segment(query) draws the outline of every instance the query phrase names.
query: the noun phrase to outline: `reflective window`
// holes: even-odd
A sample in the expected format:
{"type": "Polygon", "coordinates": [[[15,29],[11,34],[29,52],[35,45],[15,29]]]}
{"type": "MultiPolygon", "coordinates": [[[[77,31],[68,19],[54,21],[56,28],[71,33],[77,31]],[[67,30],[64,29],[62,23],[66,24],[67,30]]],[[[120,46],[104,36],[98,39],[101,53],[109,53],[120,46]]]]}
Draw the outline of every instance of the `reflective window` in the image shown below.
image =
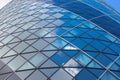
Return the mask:
{"type": "Polygon", "coordinates": [[[47,58],[43,55],[40,53],[36,55],[31,59],[30,60],[30,61],[33,65],[37,67],[41,65],[47,58]]]}
{"type": "Polygon", "coordinates": [[[79,53],[76,55],[75,55],[74,59],[80,63],[81,65],[86,66],[91,60],[89,57],[84,54],[84,53],[81,52],[79,53]]]}
{"type": "Polygon", "coordinates": [[[60,66],[64,65],[66,61],[67,62],[68,61],[70,57],[69,58],[66,54],[65,56],[65,53],[61,52],[57,52],[56,54],[51,57],[51,58],[54,62],[60,66]]]}
{"type": "Polygon", "coordinates": [[[21,66],[26,60],[20,56],[18,56],[9,63],[8,64],[9,67],[13,70],[15,70],[21,66]]]}

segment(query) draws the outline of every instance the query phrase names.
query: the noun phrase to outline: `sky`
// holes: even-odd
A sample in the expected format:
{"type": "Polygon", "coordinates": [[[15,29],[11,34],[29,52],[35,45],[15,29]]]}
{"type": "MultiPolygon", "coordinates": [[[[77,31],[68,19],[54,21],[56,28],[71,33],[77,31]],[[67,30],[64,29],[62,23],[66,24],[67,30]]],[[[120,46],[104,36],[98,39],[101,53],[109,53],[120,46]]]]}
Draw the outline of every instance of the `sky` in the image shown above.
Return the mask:
{"type": "Polygon", "coordinates": [[[104,0],[106,3],[116,10],[120,13],[120,0],[104,0]]]}
{"type": "MultiPolygon", "coordinates": [[[[120,14],[120,0],[102,0],[104,1],[109,5],[119,12],[120,14]]],[[[0,9],[4,6],[11,1],[13,0],[0,0],[0,9]]]]}

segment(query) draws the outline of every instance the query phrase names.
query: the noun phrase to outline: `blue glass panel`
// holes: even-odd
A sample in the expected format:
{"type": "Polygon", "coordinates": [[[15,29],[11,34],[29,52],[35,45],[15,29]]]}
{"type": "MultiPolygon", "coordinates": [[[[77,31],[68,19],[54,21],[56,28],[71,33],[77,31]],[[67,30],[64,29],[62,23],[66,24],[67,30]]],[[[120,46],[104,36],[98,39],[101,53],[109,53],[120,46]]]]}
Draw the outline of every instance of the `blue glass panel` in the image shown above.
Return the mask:
{"type": "Polygon", "coordinates": [[[90,28],[94,28],[96,26],[90,22],[84,22],[84,26],[85,25],[90,28]]]}
{"type": "Polygon", "coordinates": [[[77,54],[74,58],[74,59],[84,66],[88,64],[91,60],[90,58],[81,52],[77,54]]]}
{"type": "Polygon", "coordinates": [[[57,53],[50,58],[54,61],[54,62],[60,66],[65,65],[63,64],[69,60],[71,58],[66,55],[64,54],[66,53],[60,52],[57,53]]]}
{"type": "Polygon", "coordinates": [[[112,61],[106,57],[102,54],[99,55],[95,58],[105,66],[108,66],[112,61]]]}
{"type": "Polygon", "coordinates": [[[70,14],[66,15],[73,19],[76,19],[78,16],[74,14],[70,14]]]}
{"type": "Polygon", "coordinates": [[[118,46],[114,44],[113,43],[110,47],[111,49],[120,54],[120,46],[118,46]]]}
{"type": "Polygon", "coordinates": [[[60,49],[64,47],[67,43],[61,39],[59,39],[59,38],[55,40],[52,44],[58,48],[60,49]]]}
{"type": "Polygon", "coordinates": [[[88,67],[97,68],[101,68],[101,67],[97,62],[93,61],[89,63],[88,66],[88,67]]]}
{"type": "Polygon", "coordinates": [[[69,50],[67,51],[63,51],[63,52],[71,57],[72,57],[78,52],[80,51],[74,50],[69,50]]]}
{"type": "Polygon", "coordinates": [[[81,21],[75,20],[70,20],[69,22],[72,26],[76,26],[81,23],[81,21]]]}
{"type": "Polygon", "coordinates": [[[118,76],[120,76],[120,71],[111,71],[113,72],[118,76]]]}
{"type": "Polygon", "coordinates": [[[120,71],[120,66],[116,64],[113,64],[110,69],[113,70],[115,70],[120,71]]]}
{"type": "Polygon", "coordinates": [[[119,38],[120,38],[120,32],[119,34],[120,30],[120,26],[119,28],[120,24],[115,21],[109,17],[107,16],[103,16],[105,17],[100,17],[92,20],[92,22],[96,23],[98,25],[108,31],[113,34],[119,38]],[[101,23],[101,21],[102,21],[102,22],[101,23]]]}
{"type": "Polygon", "coordinates": [[[72,42],[73,44],[82,49],[82,48],[86,46],[87,43],[81,39],[79,38],[77,39],[76,39],[73,41],[72,42]]]}
{"type": "Polygon", "coordinates": [[[96,32],[94,31],[96,30],[91,30],[87,32],[87,33],[95,38],[100,36],[101,35],[96,32]]]}
{"type": "Polygon", "coordinates": [[[87,51],[86,50],[87,54],[88,54],[93,57],[97,56],[99,53],[98,52],[94,52],[90,51],[91,52],[87,51]]]}
{"type": "Polygon", "coordinates": [[[116,38],[107,33],[105,33],[104,36],[108,39],[113,42],[117,39],[116,38]]]}
{"type": "Polygon", "coordinates": [[[69,37],[67,38],[68,37],[64,37],[64,39],[70,42],[74,40],[75,38],[70,37],[72,38],[69,37]]]}
{"type": "Polygon", "coordinates": [[[88,51],[99,51],[97,50],[90,45],[88,45],[84,48],[83,49],[83,50],[88,51]]]}
{"type": "Polygon", "coordinates": [[[113,55],[109,54],[105,54],[105,55],[114,61],[118,56],[113,55]]]}
{"type": "Polygon", "coordinates": [[[102,50],[105,48],[105,45],[102,44],[98,41],[96,40],[92,42],[91,45],[97,49],[101,51],[102,50]]]}
{"type": "Polygon", "coordinates": [[[88,69],[88,70],[98,77],[102,75],[101,74],[105,71],[104,70],[96,69],[88,69]]]}
{"type": "Polygon", "coordinates": [[[73,35],[78,36],[79,36],[84,32],[76,28],[75,28],[70,31],[73,35]]]}
{"type": "Polygon", "coordinates": [[[118,64],[120,64],[120,58],[115,62],[118,64]]]}
{"type": "Polygon", "coordinates": [[[59,28],[58,28],[53,32],[56,33],[58,35],[59,35],[63,34],[66,30],[59,28]]]}
{"type": "Polygon", "coordinates": [[[107,79],[112,80],[120,80],[118,79],[111,74],[112,73],[106,72],[102,78],[101,80],[109,80],[107,79]]]}
{"type": "Polygon", "coordinates": [[[91,74],[91,73],[84,69],[84,70],[79,73],[75,78],[77,80],[96,80],[96,77],[91,74]]]}

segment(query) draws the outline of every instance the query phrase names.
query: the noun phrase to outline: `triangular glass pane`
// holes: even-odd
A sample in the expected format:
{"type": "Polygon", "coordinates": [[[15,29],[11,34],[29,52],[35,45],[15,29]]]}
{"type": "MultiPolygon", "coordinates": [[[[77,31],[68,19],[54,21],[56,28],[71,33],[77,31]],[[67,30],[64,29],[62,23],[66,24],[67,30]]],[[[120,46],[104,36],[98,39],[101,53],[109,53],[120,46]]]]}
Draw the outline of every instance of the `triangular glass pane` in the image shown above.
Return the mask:
{"type": "Polygon", "coordinates": [[[5,66],[0,70],[0,74],[12,72],[12,69],[8,66],[7,65],[5,66]]]}
{"type": "MultiPolygon", "coordinates": [[[[30,29],[29,32],[33,33],[39,30],[40,29],[42,28],[37,29],[39,28],[35,29],[30,29]]],[[[36,27],[34,26],[30,28],[36,27]]]]}
{"type": "Polygon", "coordinates": [[[12,48],[18,44],[19,44],[19,42],[18,43],[14,43],[7,45],[11,48],[12,48]]]}
{"type": "Polygon", "coordinates": [[[52,43],[53,45],[60,49],[62,48],[67,44],[69,44],[67,42],[59,38],[57,39],[53,42],[52,43]]]}
{"type": "Polygon", "coordinates": [[[33,65],[37,67],[41,65],[41,64],[47,60],[47,57],[43,55],[41,54],[43,53],[38,53],[38,54],[31,58],[30,61],[33,65]]]}
{"type": "Polygon", "coordinates": [[[22,54],[21,55],[28,60],[36,54],[38,52],[34,52],[34,53],[22,54]]]}
{"type": "Polygon", "coordinates": [[[92,59],[82,52],[80,52],[76,55],[75,55],[74,59],[82,65],[84,66],[88,64],[92,59]]]}
{"type": "Polygon", "coordinates": [[[101,66],[97,63],[94,61],[93,61],[89,63],[88,67],[95,68],[101,68],[101,66]]]}
{"type": "Polygon", "coordinates": [[[64,67],[68,67],[68,68],[72,67],[77,68],[77,67],[81,67],[81,65],[73,59],[71,59],[66,63],[65,63],[64,67]]]}
{"type": "Polygon", "coordinates": [[[50,57],[58,51],[44,51],[46,52],[41,52],[44,54],[49,57],[50,57]]]}
{"type": "Polygon", "coordinates": [[[43,37],[44,35],[48,33],[49,32],[43,29],[41,29],[34,34],[40,37],[43,37]]]}
{"type": "Polygon", "coordinates": [[[75,54],[76,54],[80,51],[78,50],[67,50],[63,51],[63,52],[71,57],[75,56],[75,54]]]}
{"type": "Polygon", "coordinates": [[[73,35],[72,34],[67,32],[67,34],[66,32],[63,36],[62,34],[62,37],[73,37],[73,35]]]}
{"type": "Polygon", "coordinates": [[[56,50],[58,49],[53,46],[49,44],[48,46],[43,49],[44,50],[56,50]]]}
{"type": "Polygon", "coordinates": [[[58,71],[58,68],[53,68],[55,69],[40,69],[40,71],[42,71],[45,75],[49,77],[55,73],[57,69],[58,71]]]}
{"type": "Polygon", "coordinates": [[[97,80],[97,77],[89,72],[87,69],[83,69],[76,75],[75,79],[76,77],[76,80],[82,79],[83,80],[97,80]]]}
{"type": "Polygon", "coordinates": [[[56,35],[52,33],[49,32],[49,33],[44,36],[45,37],[56,37],[56,35]]]}
{"type": "Polygon", "coordinates": [[[86,45],[88,46],[84,46],[86,47],[82,49],[85,50],[87,50],[92,51],[90,50],[94,51],[98,51],[90,45],[86,45]]]}
{"type": "Polygon", "coordinates": [[[38,70],[37,70],[29,76],[26,80],[35,80],[33,79],[42,80],[47,80],[47,77],[44,75],[38,70]]]}
{"type": "Polygon", "coordinates": [[[56,38],[45,38],[43,39],[49,42],[49,43],[53,42],[56,38]]]}
{"type": "Polygon", "coordinates": [[[20,28],[19,28],[14,32],[20,32],[24,30],[20,28]]]}
{"type": "Polygon", "coordinates": [[[4,57],[14,55],[18,53],[12,50],[11,49],[8,53],[3,56],[4,57]]]}
{"type": "Polygon", "coordinates": [[[23,66],[18,69],[19,70],[21,70],[32,69],[34,68],[33,65],[28,62],[26,62],[23,66]]]}
{"type": "Polygon", "coordinates": [[[66,71],[73,76],[76,76],[81,70],[81,68],[65,68],[66,71]]]}
{"type": "Polygon", "coordinates": [[[109,72],[106,72],[101,79],[102,80],[109,80],[107,79],[112,80],[120,80],[118,79],[109,72]]]}
{"type": "Polygon", "coordinates": [[[21,40],[17,38],[16,38],[13,39],[13,40],[8,43],[17,42],[21,40]]]}
{"type": "Polygon", "coordinates": [[[88,69],[88,70],[98,77],[100,77],[103,72],[105,72],[105,70],[99,69],[88,69]]]}
{"type": "Polygon", "coordinates": [[[45,68],[46,66],[46,68],[53,67],[58,67],[58,65],[56,65],[53,61],[49,60],[47,61],[40,67],[43,68],[41,67],[45,68]]]}
{"type": "Polygon", "coordinates": [[[18,76],[23,80],[34,71],[32,70],[28,70],[30,71],[26,71],[16,72],[17,76],[18,76]]]}
{"type": "Polygon", "coordinates": [[[114,54],[118,54],[109,48],[106,48],[104,51],[104,52],[114,54]]]}
{"type": "Polygon", "coordinates": [[[12,34],[12,35],[17,36],[23,32],[19,32],[19,33],[12,34]]]}
{"type": "Polygon", "coordinates": [[[120,71],[120,66],[116,64],[113,64],[110,69],[113,70],[120,71]]]}
{"type": "Polygon", "coordinates": [[[32,39],[39,38],[37,36],[33,35],[30,36],[26,39],[32,39]]]}
{"type": "Polygon", "coordinates": [[[10,56],[12,57],[2,58],[1,61],[2,61],[6,64],[16,56],[10,56]]]}
{"type": "Polygon", "coordinates": [[[24,53],[37,51],[36,49],[31,46],[30,46],[21,53],[24,53]]]}
{"type": "Polygon", "coordinates": [[[3,80],[4,80],[13,73],[7,73],[9,74],[0,75],[0,79],[3,80]]]}
{"type": "Polygon", "coordinates": [[[37,40],[35,39],[33,40],[24,41],[27,42],[29,44],[31,44],[35,42],[37,40]]]}
{"type": "Polygon", "coordinates": [[[73,77],[68,74],[65,70],[61,69],[59,69],[51,78],[50,80],[58,80],[56,79],[63,80],[72,80],[73,77]],[[62,77],[59,75],[62,74],[62,77]]]}

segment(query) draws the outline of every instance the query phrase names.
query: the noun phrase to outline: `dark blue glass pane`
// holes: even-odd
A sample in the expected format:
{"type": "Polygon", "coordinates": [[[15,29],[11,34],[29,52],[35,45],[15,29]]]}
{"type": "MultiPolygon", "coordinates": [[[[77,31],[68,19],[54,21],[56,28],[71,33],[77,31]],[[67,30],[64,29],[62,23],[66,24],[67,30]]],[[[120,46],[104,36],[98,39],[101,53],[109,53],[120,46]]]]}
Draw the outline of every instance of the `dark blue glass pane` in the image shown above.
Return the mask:
{"type": "Polygon", "coordinates": [[[75,78],[77,79],[75,80],[96,80],[96,77],[91,74],[91,73],[84,69],[84,70],[79,73],[75,78]]]}
{"type": "Polygon", "coordinates": [[[68,61],[70,57],[68,57],[65,53],[61,52],[59,52],[57,53],[50,58],[54,61],[54,62],[60,66],[64,65],[64,63],[68,61]]]}
{"type": "Polygon", "coordinates": [[[63,34],[66,30],[59,28],[55,30],[54,33],[57,33],[55,34],[59,35],[63,34]]]}
{"type": "Polygon", "coordinates": [[[96,40],[94,41],[90,44],[98,50],[102,51],[105,47],[105,45],[104,45],[98,41],[96,40]]]}
{"type": "Polygon", "coordinates": [[[74,50],[69,50],[67,51],[63,51],[63,52],[71,57],[72,57],[80,51],[74,50]]]}
{"type": "Polygon", "coordinates": [[[79,53],[76,55],[75,55],[74,59],[80,63],[80,64],[84,66],[88,64],[91,60],[89,57],[84,54],[84,53],[81,52],[79,53]]]}
{"type": "Polygon", "coordinates": [[[112,80],[120,80],[118,79],[109,72],[106,72],[101,79],[102,80],[109,80],[107,79],[112,80]]]}
{"type": "Polygon", "coordinates": [[[72,43],[78,47],[82,49],[82,48],[86,46],[86,42],[81,39],[77,38],[79,39],[75,39],[72,43]]]}
{"type": "Polygon", "coordinates": [[[108,66],[112,61],[102,54],[99,55],[95,58],[105,66],[108,66]]]}
{"type": "Polygon", "coordinates": [[[115,21],[109,17],[107,16],[103,16],[105,17],[100,17],[92,20],[92,22],[96,23],[96,24],[105,29],[119,38],[120,38],[120,32],[119,34],[120,30],[120,26],[119,28],[120,24],[115,21]],[[102,21],[102,22],[101,23],[101,21],[102,21]]]}
{"type": "Polygon", "coordinates": [[[58,39],[55,40],[52,44],[58,48],[60,49],[64,47],[67,43],[63,40],[58,38],[58,39]]]}
{"type": "Polygon", "coordinates": [[[101,74],[105,71],[104,70],[94,69],[88,69],[88,70],[98,77],[102,75],[101,74]]]}

